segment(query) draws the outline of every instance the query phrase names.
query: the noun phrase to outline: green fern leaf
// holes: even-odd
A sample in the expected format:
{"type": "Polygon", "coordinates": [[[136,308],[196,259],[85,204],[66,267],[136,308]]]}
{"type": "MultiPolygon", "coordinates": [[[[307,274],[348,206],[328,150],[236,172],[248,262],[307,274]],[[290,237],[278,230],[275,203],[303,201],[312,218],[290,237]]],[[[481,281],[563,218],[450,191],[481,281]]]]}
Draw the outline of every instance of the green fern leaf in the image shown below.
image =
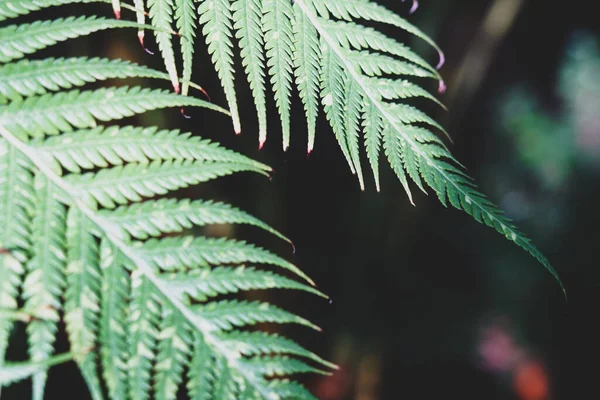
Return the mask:
{"type": "MultiPolygon", "coordinates": [[[[317,31],[321,41],[324,71],[322,78],[324,91],[322,103],[338,140],[353,172],[357,172],[352,157],[354,141],[345,144],[352,132],[340,128],[347,119],[341,115],[348,106],[346,100],[356,92],[361,95],[362,123],[365,128],[367,152],[373,170],[378,169],[378,150],[381,142],[389,162],[412,201],[412,197],[406,173],[424,190],[423,182],[433,189],[444,205],[447,198],[453,206],[465,211],[479,221],[493,228],[530,253],[550,271],[562,286],[557,274],[549,263],[524,235],[519,232],[493,204],[477,191],[473,183],[439,140],[430,138],[433,134],[424,137],[423,130],[428,131],[417,124],[425,124],[445,133],[442,127],[421,111],[398,101],[409,96],[432,98],[411,85],[404,86],[401,80],[391,82],[382,74],[431,76],[440,80],[440,90],[444,90],[444,85],[435,69],[410,49],[372,28],[359,25],[351,20],[358,17],[369,20],[394,24],[430,42],[428,38],[400,19],[394,18],[390,12],[367,1],[355,0],[344,2],[337,0],[325,3],[314,0],[297,0],[296,4],[317,31]],[[342,87],[346,88],[346,95],[343,99],[339,94],[342,87]],[[330,18],[328,12],[339,18],[352,22],[347,22],[330,18]],[[372,55],[373,50],[381,55],[372,55]]],[[[353,112],[351,118],[356,119],[353,112]]]]}
{"type": "Polygon", "coordinates": [[[120,28],[137,27],[138,25],[134,23],[126,21],[120,21],[96,17],[72,17],[50,21],[37,21],[29,24],[11,25],[0,29],[0,62],[4,63],[24,57],[48,46],[68,39],[90,34],[102,30],[120,28]]]}
{"type": "Polygon", "coordinates": [[[154,33],[167,71],[170,77],[174,89],[176,93],[180,93],[180,87],[178,75],[170,32],[172,28],[173,0],[148,0],[149,16],[153,26],[159,28],[154,33]]]}
{"type": "Polygon", "coordinates": [[[379,154],[381,150],[383,131],[383,122],[374,105],[363,101],[362,110],[362,124],[365,135],[365,146],[367,155],[372,169],[377,191],[380,191],[379,166],[379,154]]]}
{"type": "MultiPolygon", "coordinates": [[[[27,265],[27,273],[23,286],[23,296],[25,300],[25,309],[34,315],[42,317],[31,321],[27,326],[27,332],[30,358],[32,362],[37,363],[45,361],[53,352],[55,337],[58,328],[59,312],[61,305],[61,298],[64,286],[64,274],[66,263],[65,223],[66,213],[65,206],[57,201],[56,188],[43,176],[37,175],[34,184],[34,188],[37,195],[36,202],[36,214],[33,220],[32,232],[33,254],[27,265]]],[[[33,377],[33,400],[42,400],[47,376],[47,372],[38,372],[33,377]]]]}
{"type": "Polygon", "coordinates": [[[12,101],[35,95],[41,95],[51,91],[56,91],[85,85],[87,83],[110,79],[136,77],[169,79],[167,74],[131,63],[127,61],[98,58],[75,58],[59,59],[49,58],[42,60],[25,60],[0,66],[0,94],[4,99],[5,103],[7,99],[12,101]]]}
{"type": "Polygon", "coordinates": [[[91,2],[97,0],[20,0],[16,2],[9,0],[0,0],[0,22],[23,15],[26,15],[33,11],[37,11],[47,7],[56,6],[78,2],[91,2]]]}
{"type": "Polygon", "coordinates": [[[240,266],[235,268],[225,267],[218,267],[211,270],[207,269],[198,271],[193,271],[186,274],[174,274],[165,278],[170,291],[180,294],[184,293],[198,301],[205,301],[212,297],[228,294],[236,293],[242,290],[275,289],[294,289],[309,292],[322,297],[327,297],[312,287],[270,272],[256,269],[251,267],[240,266]]]}
{"type": "Polygon", "coordinates": [[[194,309],[197,313],[201,314],[204,320],[213,325],[216,329],[223,330],[230,330],[236,327],[242,327],[259,323],[266,322],[284,324],[294,323],[306,326],[314,329],[320,331],[320,328],[305,319],[267,303],[257,302],[248,302],[244,301],[240,302],[234,300],[230,301],[213,302],[206,305],[198,306],[194,309]]]}
{"type": "Polygon", "coordinates": [[[144,36],[145,38],[144,26],[146,22],[145,18],[147,14],[145,11],[144,0],[133,0],[133,4],[135,9],[136,16],[136,20],[139,26],[138,29],[138,39],[142,47],[144,47],[144,36]]]}
{"type": "Polygon", "coordinates": [[[229,0],[205,0],[199,5],[198,12],[200,15],[200,22],[203,26],[202,32],[205,36],[207,45],[217,72],[223,86],[226,95],[234,126],[234,130],[238,135],[241,131],[241,126],[239,118],[234,81],[233,55],[232,50],[233,45],[232,40],[233,33],[231,5],[229,0]]]}
{"type": "Polygon", "coordinates": [[[123,118],[157,108],[191,106],[203,107],[223,112],[227,112],[216,105],[194,98],[181,96],[161,90],[152,90],[135,87],[131,88],[123,87],[119,88],[104,88],[92,91],[85,91],[81,92],[77,90],[55,94],[48,94],[38,97],[30,97],[24,100],[17,100],[6,106],[0,106],[0,123],[16,135],[22,138],[27,136],[39,138],[45,135],[55,135],[62,131],[67,132],[71,131],[75,128],[88,128],[96,126],[96,120],[105,121],[123,118]]]}
{"type": "MultiPolygon", "coordinates": [[[[184,378],[184,371],[189,371],[188,391],[193,398],[286,398],[264,377],[272,372],[308,370],[292,360],[264,360],[265,366],[225,344],[218,332],[260,322],[296,323],[314,327],[309,321],[271,305],[236,301],[214,302],[214,296],[258,289],[296,289],[323,296],[314,288],[269,271],[235,265],[249,262],[283,267],[313,283],[292,264],[267,251],[242,242],[203,238],[158,238],[200,226],[217,223],[251,224],[287,240],[258,219],[222,203],[148,198],[239,171],[270,172],[269,167],[189,134],[153,128],[102,126],[96,124],[166,107],[197,106],[227,112],[205,101],[161,91],[127,87],[80,91],[67,89],[114,78],[170,78],[165,74],[126,62],[92,58],[61,58],[36,61],[24,60],[0,66],[0,201],[3,221],[12,220],[1,228],[2,273],[9,285],[2,285],[3,312],[0,316],[2,354],[16,316],[26,315],[30,357],[34,365],[42,365],[52,358],[60,311],[62,307],[73,354],[94,399],[103,398],[96,357],[99,353],[103,376],[111,399],[174,399],[184,378]],[[21,275],[27,269],[23,285],[24,310],[18,310],[21,275]],[[189,264],[191,269],[174,274],[158,272],[189,264]],[[65,276],[68,283],[63,305],[62,293],[65,276]],[[211,368],[207,371],[193,371],[195,366],[211,368]]],[[[24,24],[1,29],[11,43],[0,45],[10,61],[60,40],[122,26],[93,17],[30,23],[35,40],[24,44],[18,42],[24,24]],[[49,32],[53,28],[60,32],[55,38],[49,32]]],[[[34,377],[34,399],[42,399],[47,374],[45,368],[30,370],[34,377]]],[[[189,39],[190,26],[195,23],[188,6],[187,16],[174,9],[177,28],[189,39]]],[[[164,26],[158,30],[165,34],[171,21],[164,4],[155,4],[151,12],[154,22],[161,20],[164,26]]],[[[56,5],[59,0],[35,0],[32,10],[56,5]]],[[[117,17],[122,4],[114,0],[113,5],[117,17]]],[[[220,12],[231,20],[228,5],[220,12]]],[[[200,88],[183,78],[183,84],[200,88]]]]}
{"type": "Polygon", "coordinates": [[[35,141],[31,144],[42,152],[56,159],[60,166],[70,172],[77,173],[98,167],[105,168],[111,165],[120,166],[126,163],[134,163],[147,164],[153,161],[195,161],[216,162],[246,165],[251,170],[266,172],[270,171],[269,167],[239,154],[223,148],[214,143],[178,131],[158,130],[156,128],[126,127],[110,126],[112,127],[97,127],[92,129],[67,133],[54,137],[49,137],[42,141],[35,141]]]}
{"type": "MultiPolygon", "coordinates": [[[[21,287],[23,275],[25,271],[24,265],[28,259],[28,255],[31,251],[31,235],[32,221],[31,217],[35,199],[33,188],[32,164],[20,153],[10,146],[4,139],[0,139],[0,248],[3,252],[0,256],[0,308],[7,310],[16,310],[18,306],[18,300],[17,296],[21,287]]],[[[5,353],[13,323],[11,319],[0,317],[0,368],[4,363],[5,353]]]]}
{"type": "Polygon", "coordinates": [[[297,400],[318,400],[301,385],[296,382],[285,379],[286,380],[273,380],[269,383],[269,387],[277,392],[282,394],[280,395],[285,398],[289,398],[297,400]]]}
{"type": "Polygon", "coordinates": [[[357,174],[350,153],[345,135],[344,110],[340,105],[344,104],[345,96],[344,88],[346,83],[346,77],[338,58],[325,48],[322,49],[323,65],[321,73],[321,98],[325,113],[348,164],[353,174],[357,174]]]}
{"type": "Polygon", "coordinates": [[[155,388],[156,398],[162,400],[176,399],[178,388],[183,378],[183,369],[187,362],[187,357],[190,350],[190,343],[192,339],[190,335],[189,329],[182,316],[170,310],[166,309],[162,318],[162,322],[161,331],[158,336],[159,341],[155,369],[155,388]]]}
{"type": "Polygon", "coordinates": [[[345,125],[343,130],[351,160],[359,180],[360,187],[364,190],[364,181],[362,172],[362,168],[360,160],[359,147],[360,112],[362,107],[361,105],[362,95],[360,91],[356,89],[355,82],[351,79],[346,79],[345,85],[344,116],[345,125]]]}
{"type": "Polygon", "coordinates": [[[222,333],[222,337],[226,346],[239,350],[241,354],[247,357],[266,355],[294,355],[303,357],[327,368],[334,369],[338,368],[333,364],[328,362],[289,339],[278,335],[259,331],[255,332],[240,332],[234,331],[232,332],[226,332],[222,333]]]}
{"type": "Polygon", "coordinates": [[[283,268],[301,277],[314,286],[314,282],[293,264],[270,252],[259,247],[240,241],[230,240],[223,238],[218,239],[198,237],[175,237],[158,240],[150,239],[140,246],[140,252],[143,257],[150,260],[165,271],[178,271],[188,268],[199,268],[214,265],[250,263],[258,263],[267,264],[283,268]]]}
{"type": "Polygon", "coordinates": [[[265,89],[265,75],[264,71],[265,65],[263,50],[264,43],[262,33],[261,19],[263,10],[262,0],[234,0],[232,4],[233,16],[235,22],[236,35],[240,46],[242,61],[254,99],[255,105],[257,110],[259,126],[259,143],[265,144],[267,131],[266,102],[265,89]]]}
{"type": "Polygon", "coordinates": [[[294,4],[294,69],[300,97],[304,106],[308,123],[308,136],[307,153],[309,154],[313,151],[316,131],[316,123],[318,112],[318,103],[320,83],[321,65],[320,61],[321,55],[320,45],[317,32],[304,15],[298,5],[294,4]]]}
{"type": "Polygon", "coordinates": [[[191,80],[192,73],[194,46],[197,26],[196,21],[195,8],[193,0],[175,0],[175,16],[178,32],[181,37],[180,42],[183,59],[183,83],[181,93],[187,96],[189,88],[189,83],[185,82],[191,80]]]}
{"type": "Polygon", "coordinates": [[[161,308],[154,290],[150,282],[142,275],[134,272],[131,278],[132,290],[132,299],[129,312],[129,360],[128,364],[129,378],[130,398],[136,400],[148,399],[150,395],[152,363],[156,355],[156,348],[158,333],[158,320],[161,313],[161,308]]]}
{"type": "Polygon", "coordinates": [[[329,373],[320,370],[320,369],[313,367],[302,361],[297,359],[284,356],[278,356],[274,357],[266,356],[264,357],[255,357],[248,360],[245,364],[248,368],[252,370],[257,374],[268,378],[278,376],[284,376],[305,373],[312,373],[326,375],[329,373]]]}
{"type": "MultiPolygon", "coordinates": [[[[38,11],[43,9],[52,7],[78,3],[112,3],[116,18],[120,19],[120,7],[136,11],[143,9],[143,6],[138,8],[138,0],[134,0],[135,8],[127,4],[120,4],[119,0],[20,0],[16,2],[12,0],[0,0],[0,22],[28,14],[34,11],[38,11]]],[[[141,25],[145,22],[142,20],[141,25]]]]}
{"type": "MultiPolygon", "coordinates": [[[[435,48],[441,58],[435,69],[439,69],[444,63],[444,54],[434,41],[420,30],[403,18],[380,5],[368,0],[330,0],[322,3],[327,10],[337,18],[348,21],[352,21],[356,19],[363,19],[369,21],[384,23],[398,27],[422,39],[435,48]]],[[[322,16],[327,16],[323,7],[319,7],[322,16]]]]}
{"type": "Polygon", "coordinates": [[[403,76],[411,76],[416,77],[438,79],[437,73],[433,72],[429,69],[426,69],[412,63],[408,62],[386,55],[374,52],[350,50],[345,52],[345,57],[348,61],[349,65],[360,70],[364,74],[368,76],[380,76],[388,74],[403,76]]]}
{"type": "Polygon", "coordinates": [[[196,334],[194,337],[194,351],[191,357],[190,367],[188,373],[188,380],[187,387],[190,400],[208,400],[212,399],[211,393],[213,393],[214,382],[217,377],[215,374],[215,363],[214,356],[201,335],[196,334]]]}
{"type": "Polygon", "coordinates": [[[101,211],[106,219],[125,230],[128,234],[135,238],[144,240],[150,237],[157,237],[165,233],[181,232],[185,229],[190,229],[194,226],[204,226],[210,224],[246,224],[258,227],[289,242],[287,238],[258,219],[240,210],[223,203],[208,201],[196,201],[168,199],[162,199],[155,201],[148,201],[138,204],[133,204],[129,206],[123,206],[111,211],[101,211]]]}
{"type": "MultiPolygon", "coordinates": [[[[90,204],[98,203],[106,208],[114,208],[118,205],[141,201],[145,198],[166,194],[171,191],[183,188],[241,171],[252,171],[253,168],[245,164],[239,164],[227,162],[214,162],[206,163],[200,162],[175,160],[162,162],[156,161],[149,164],[131,164],[103,169],[97,173],[89,173],[66,178],[76,190],[85,193],[86,201],[90,204]]],[[[255,172],[265,173],[258,168],[255,172]]]]}
{"type": "Polygon", "coordinates": [[[65,292],[65,320],[72,351],[91,392],[92,398],[96,400],[103,398],[100,382],[96,369],[96,354],[91,350],[96,346],[100,305],[100,290],[101,278],[99,266],[98,249],[95,238],[90,232],[89,221],[81,216],[79,210],[71,208],[67,218],[67,234],[68,264],[66,269],[67,281],[67,288],[65,292]]]}
{"type": "Polygon", "coordinates": [[[100,255],[102,274],[102,291],[99,340],[101,347],[101,358],[104,378],[106,382],[111,399],[118,400],[126,399],[128,391],[127,364],[128,351],[127,320],[127,303],[129,299],[130,287],[129,276],[124,266],[120,255],[116,250],[113,244],[106,240],[102,240],[100,246],[100,255]]]}
{"type": "MultiPolygon", "coordinates": [[[[293,34],[292,22],[293,12],[291,2],[284,0],[263,0],[263,24],[268,70],[274,92],[275,101],[281,118],[283,138],[283,149],[285,150],[289,147],[290,135],[290,112],[292,72],[293,34]]],[[[260,148],[265,143],[261,141],[260,148]]]]}

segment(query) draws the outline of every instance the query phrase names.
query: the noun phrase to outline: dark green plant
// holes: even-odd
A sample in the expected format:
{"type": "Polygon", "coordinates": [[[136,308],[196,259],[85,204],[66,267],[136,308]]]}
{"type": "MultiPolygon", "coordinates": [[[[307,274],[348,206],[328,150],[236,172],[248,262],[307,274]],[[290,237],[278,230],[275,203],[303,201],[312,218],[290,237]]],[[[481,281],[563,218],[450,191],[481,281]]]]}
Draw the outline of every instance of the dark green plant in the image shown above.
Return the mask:
{"type": "Polygon", "coordinates": [[[305,319],[266,303],[219,299],[240,291],[275,288],[297,289],[323,296],[297,267],[272,253],[240,241],[193,236],[184,233],[191,227],[217,223],[253,224],[281,237],[279,233],[242,211],[220,203],[167,197],[178,189],[241,171],[269,174],[267,166],[189,134],[148,127],[110,125],[112,121],[163,107],[203,107],[231,116],[236,133],[241,131],[234,80],[233,43],[236,38],[258,113],[260,147],[266,140],[266,81],[268,76],[281,119],[284,149],[290,142],[290,96],[296,83],[308,121],[308,151],[312,151],[320,103],[352,171],[364,188],[360,151],[361,133],[378,190],[379,155],[382,151],[412,201],[409,177],[421,191],[431,187],[442,202],[463,210],[527,250],[556,276],[547,259],[481,194],[432,129],[444,130],[423,112],[402,102],[414,96],[438,101],[424,89],[402,77],[432,77],[445,87],[436,69],[403,44],[374,29],[356,23],[360,20],[393,25],[436,45],[405,19],[368,0],[147,0],[134,0],[133,6],[111,1],[118,19],[124,7],[136,12],[137,22],[91,16],[20,22],[19,17],[52,6],[79,2],[75,0],[0,0],[0,251],[0,386],[33,375],[34,399],[43,398],[47,367],[70,358],[77,362],[94,399],[103,399],[102,376],[112,399],[173,399],[184,380],[190,398],[240,399],[312,398],[312,394],[288,377],[300,372],[325,372],[334,366],[282,336],[243,329],[260,322],[293,323],[316,327],[305,319]],[[155,34],[167,74],[125,61],[94,58],[48,58],[34,61],[32,54],[55,43],[99,31],[134,27],[143,45],[145,29],[155,34]],[[194,42],[199,24],[225,92],[230,111],[188,95],[190,87],[202,90],[191,82],[194,42]],[[11,328],[16,321],[27,322],[30,362],[21,365],[3,362],[11,328]],[[139,87],[76,89],[102,80],[136,78],[169,79],[176,93],[139,87]],[[53,356],[59,318],[65,321],[71,344],[70,354],[53,356]],[[287,270],[307,282],[303,283],[255,265],[268,265],[287,270]],[[175,55],[179,48],[184,65],[181,79],[175,55]]]}

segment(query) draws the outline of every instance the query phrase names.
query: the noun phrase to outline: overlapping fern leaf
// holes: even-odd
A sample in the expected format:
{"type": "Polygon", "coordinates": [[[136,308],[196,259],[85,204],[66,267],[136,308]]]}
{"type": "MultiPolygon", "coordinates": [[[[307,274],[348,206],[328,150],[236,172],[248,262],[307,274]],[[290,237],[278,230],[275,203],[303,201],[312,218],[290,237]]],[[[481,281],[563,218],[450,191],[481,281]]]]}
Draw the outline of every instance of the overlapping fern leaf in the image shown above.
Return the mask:
{"type": "MultiPolygon", "coordinates": [[[[438,100],[418,83],[414,83],[414,78],[430,78],[439,82],[439,91],[443,92],[446,86],[437,71],[444,61],[444,56],[431,39],[404,18],[370,0],[201,0],[196,15],[192,13],[191,0],[151,0],[150,5],[161,1],[167,9],[162,17],[167,18],[173,6],[182,43],[184,68],[189,71],[192,58],[184,48],[193,42],[196,19],[203,26],[202,30],[229,104],[235,131],[239,133],[240,129],[234,80],[234,62],[233,51],[236,38],[244,68],[255,102],[259,125],[259,147],[263,146],[267,136],[266,102],[267,80],[271,86],[281,121],[284,150],[290,143],[290,112],[292,85],[296,86],[305,110],[308,127],[308,153],[313,149],[319,108],[323,109],[352,172],[357,175],[360,186],[364,188],[362,147],[373,173],[376,189],[380,188],[379,169],[381,156],[385,158],[394,171],[412,203],[413,184],[420,190],[432,189],[441,202],[465,211],[478,221],[491,227],[530,253],[560,281],[557,274],[549,262],[527,238],[482,194],[436,133],[444,133],[444,129],[424,112],[406,103],[409,98],[424,98],[439,104],[438,100]],[[439,52],[439,63],[435,68],[408,47],[372,27],[378,24],[386,24],[425,40],[439,52]]],[[[170,49],[164,53],[166,65],[173,67],[170,49]]]]}
{"type": "MultiPolygon", "coordinates": [[[[180,390],[187,390],[191,399],[310,399],[312,395],[289,377],[295,373],[323,371],[333,365],[284,337],[245,329],[258,323],[294,323],[316,328],[311,322],[271,304],[236,299],[235,293],[259,289],[293,289],[323,296],[296,266],[269,251],[238,240],[193,236],[194,228],[210,224],[251,224],[285,239],[281,234],[239,209],[217,202],[167,197],[176,190],[242,171],[269,174],[269,167],[190,134],[150,127],[121,126],[112,122],[155,109],[171,107],[200,107],[229,113],[206,101],[162,90],[128,86],[88,89],[85,85],[110,79],[135,77],[173,80],[175,72],[169,69],[167,74],[125,61],[94,58],[49,58],[33,60],[24,57],[57,42],[105,29],[124,27],[141,28],[137,23],[88,16],[0,26],[0,387],[32,375],[34,400],[43,398],[48,366],[73,358],[78,364],[93,399],[104,399],[107,390],[111,399],[175,399],[180,390]],[[26,323],[30,364],[13,364],[4,362],[10,334],[15,323],[26,323]],[[53,355],[60,319],[65,323],[71,346],[69,354],[53,355]]],[[[0,1],[0,15],[8,21],[29,11],[64,2],[34,0],[20,8],[0,1]]],[[[159,14],[164,11],[162,1],[155,2],[159,14]]],[[[196,86],[184,78],[185,85],[196,86]]]]}

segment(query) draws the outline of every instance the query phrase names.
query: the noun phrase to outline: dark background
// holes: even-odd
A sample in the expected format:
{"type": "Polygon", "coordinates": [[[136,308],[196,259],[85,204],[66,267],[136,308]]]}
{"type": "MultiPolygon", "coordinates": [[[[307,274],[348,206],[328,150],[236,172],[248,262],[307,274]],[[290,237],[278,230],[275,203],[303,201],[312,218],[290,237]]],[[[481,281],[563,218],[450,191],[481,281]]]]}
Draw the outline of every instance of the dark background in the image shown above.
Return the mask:
{"type": "MultiPolygon", "coordinates": [[[[598,317],[600,274],[596,264],[600,221],[597,198],[600,188],[600,122],[595,119],[600,106],[600,58],[595,47],[600,26],[592,1],[520,0],[422,1],[416,13],[409,17],[410,2],[378,0],[429,33],[445,51],[447,62],[441,71],[450,90],[439,98],[449,107],[449,113],[434,107],[426,109],[447,127],[454,142],[449,147],[492,200],[501,206],[553,263],[568,290],[568,303],[550,274],[532,258],[499,235],[455,209],[445,209],[431,192],[428,197],[414,189],[416,207],[411,206],[394,174],[382,163],[382,192],[377,194],[369,171],[366,191],[360,191],[323,116],[319,120],[315,151],[306,157],[306,135],[301,104],[295,97],[291,149],[282,153],[279,123],[271,100],[268,141],[263,151],[258,152],[256,116],[242,70],[238,63],[238,91],[244,134],[235,137],[228,119],[202,110],[185,110],[193,118],[184,120],[177,111],[145,115],[142,122],[190,130],[273,166],[276,171],[271,180],[249,175],[228,178],[187,192],[189,196],[225,200],[258,216],[295,241],[296,253],[286,245],[250,228],[238,228],[235,235],[255,241],[294,261],[318,283],[320,289],[331,296],[331,303],[299,294],[279,293],[257,294],[310,318],[323,328],[323,333],[284,328],[285,332],[343,368],[331,377],[309,377],[304,380],[322,400],[429,399],[449,398],[499,400],[598,399],[597,385],[600,327],[598,317]]],[[[127,58],[161,68],[159,57],[147,55],[135,42],[135,33],[129,31],[131,40],[117,41],[116,33],[77,40],[62,49],[78,56],[103,48],[106,55],[127,58]]],[[[51,371],[47,398],[61,398],[67,390],[78,399],[89,396],[74,366],[61,366],[51,371]]],[[[193,80],[206,88],[215,104],[227,104],[201,42],[193,80]]],[[[406,40],[435,65],[436,55],[427,45],[390,28],[385,33],[406,40]]],[[[5,390],[6,399],[27,398],[27,384],[5,390]]],[[[436,82],[419,82],[435,92],[436,82]]],[[[157,47],[149,38],[148,48],[157,47]]]]}

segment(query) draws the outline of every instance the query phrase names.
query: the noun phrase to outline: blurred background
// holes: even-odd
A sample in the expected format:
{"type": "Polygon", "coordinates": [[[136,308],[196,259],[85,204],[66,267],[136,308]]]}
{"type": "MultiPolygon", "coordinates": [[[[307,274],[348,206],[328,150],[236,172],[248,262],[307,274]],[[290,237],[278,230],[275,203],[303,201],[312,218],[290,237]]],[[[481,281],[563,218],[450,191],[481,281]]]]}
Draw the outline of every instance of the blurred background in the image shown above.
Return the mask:
{"type": "MultiPolygon", "coordinates": [[[[296,250],[252,228],[213,227],[212,234],[230,234],[251,239],[295,262],[317,282],[320,289],[331,296],[330,302],[295,293],[256,293],[310,318],[324,329],[322,333],[286,327],[284,332],[342,367],[331,377],[307,377],[303,380],[321,400],[436,399],[537,400],[599,398],[598,375],[600,324],[596,321],[600,304],[600,278],[595,243],[599,243],[600,210],[596,196],[600,191],[600,26],[594,2],[581,0],[423,0],[415,14],[409,16],[410,1],[377,0],[423,29],[444,49],[447,62],[441,71],[449,90],[440,97],[450,112],[426,105],[426,110],[447,128],[454,142],[449,148],[493,201],[500,205],[553,263],[568,290],[568,303],[550,274],[526,253],[461,212],[443,207],[434,196],[414,191],[416,207],[412,207],[391,170],[382,164],[382,192],[376,193],[372,179],[363,193],[349,170],[323,114],[319,121],[315,151],[307,157],[304,115],[297,96],[294,100],[292,143],[288,152],[283,153],[277,113],[270,113],[269,138],[263,150],[258,151],[256,116],[242,70],[238,63],[239,98],[244,126],[242,136],[235,136],[227,118],[199,110],[185,110],[191,119],[184,119],[177,111],[144,115],[141,122],[192,131],[273,166],[276,171],[271,180],[249,175],[231,177],[187,191],[184,195],[228,201],[256,215],[292,239],[296,250]]],[[[159,57],[146,54],[137,43],[134,31],[126,41],[116,40],[116,35],[97,35],[70,43],[63,51],[84,56],[103,47],[105,55],[130,59],[162,68],[159,57]]],[[[88,398],[75,366],[62,366],[51,371],[47,398],[54,399],[64,394],[66,378],[75,398],[88,398]]],[[[198,62],[193,79],[207,90],[215,104],[226,104],[203,44],[198,42],[198,62]]],[[[390,28],[385,32],[406,41],[435,65],[438,56],[427,45],[390,28]]],[[[25,398],[26,386],[3,392],[7,399],[25,398]]],[[[434,93],[438,83],[419,81],[434,93]]],[[[149,50],[157,50],[152,38],[147,38],[149,50]]]]}

